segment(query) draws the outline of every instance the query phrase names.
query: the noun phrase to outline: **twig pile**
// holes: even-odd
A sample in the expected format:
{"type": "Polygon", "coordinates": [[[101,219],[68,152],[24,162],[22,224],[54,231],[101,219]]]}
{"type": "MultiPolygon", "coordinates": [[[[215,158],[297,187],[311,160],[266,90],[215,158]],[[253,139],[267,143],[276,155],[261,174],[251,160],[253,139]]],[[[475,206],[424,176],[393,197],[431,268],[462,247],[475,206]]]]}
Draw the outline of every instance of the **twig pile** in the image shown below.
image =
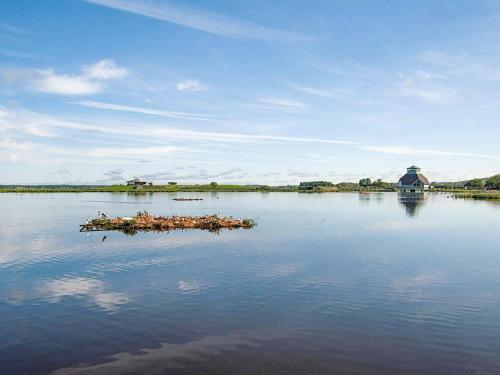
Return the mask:
{"type": "Polygon", "coordinates": [[[116,230],[130,234],[134,234],[138,231],[167,231],[179,229],[201,229],[216,232],[222,229],[229,229],[242,228],[249,229],[256,225],[252,219],[237,219],[230,217],[220,217],[216,215],[209,215],[196,217],[192,216],[173,216],[169,217],[159,216],[153,216],[146,212],[139,212],[135,217],[118,217],[114,218],[100,217],[90,220],[87,223],[80,225],[82,232],[95,231],[107,231],[116,230]]]}

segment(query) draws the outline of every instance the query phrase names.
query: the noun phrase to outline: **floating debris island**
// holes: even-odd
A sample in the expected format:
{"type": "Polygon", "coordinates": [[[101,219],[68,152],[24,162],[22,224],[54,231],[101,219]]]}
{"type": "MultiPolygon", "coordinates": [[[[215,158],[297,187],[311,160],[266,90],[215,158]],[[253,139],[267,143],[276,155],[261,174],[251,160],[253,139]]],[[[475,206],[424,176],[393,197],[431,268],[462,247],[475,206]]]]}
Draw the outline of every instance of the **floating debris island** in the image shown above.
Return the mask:
{"type": "Polygon", "coordinates": [[[250,229],[257,224],[251,219],[236,219],[232,217],[223,217],[215,215],[197,216],[172,216],[168,217],[162,216],[154,216],[146,212],[139,212],[135,217],[123,217],[109,218],[103,215],[99,215],[99,217],[87,221],[87,223],[80,225],[80,232],[101,231],[110,231],[114,230],[121,231],[128,234],[134,234],[139,231],[162,231],[194,229],[199,229],[217,232],[222,229],[234,229],[239,228],[250,229]]]}
{"type": "Polygon", "coordinates": [[[178,201],[200,201],[204,199],[202,198],[174,198],[171,200],[178,201]]]}

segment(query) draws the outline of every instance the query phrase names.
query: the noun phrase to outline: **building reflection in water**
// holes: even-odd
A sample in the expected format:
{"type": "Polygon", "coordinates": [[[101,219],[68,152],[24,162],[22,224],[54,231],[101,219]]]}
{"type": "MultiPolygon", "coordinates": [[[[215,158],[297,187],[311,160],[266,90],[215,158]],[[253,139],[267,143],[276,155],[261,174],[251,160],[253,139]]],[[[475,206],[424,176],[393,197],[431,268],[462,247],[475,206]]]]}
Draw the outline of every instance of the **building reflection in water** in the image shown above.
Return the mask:
{"type": "Polygon", "coordinates": [[[421,206],[425,204],[426,198],[423,192],[421,193],[417,192],[413,193],[405,192],[407,193],[401,192],[398,195],[398,200],[401,205],[404,206],[407,216],[412,217],[416,216],[421,206]]]}

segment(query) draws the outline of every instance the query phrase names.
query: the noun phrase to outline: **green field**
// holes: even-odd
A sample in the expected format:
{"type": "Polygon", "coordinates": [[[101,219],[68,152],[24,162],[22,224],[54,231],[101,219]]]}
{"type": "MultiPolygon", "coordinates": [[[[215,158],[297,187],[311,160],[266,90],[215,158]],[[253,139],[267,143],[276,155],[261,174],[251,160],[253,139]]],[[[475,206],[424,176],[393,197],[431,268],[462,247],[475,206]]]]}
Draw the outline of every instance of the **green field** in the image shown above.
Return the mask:
{"type": "Polygon", "coordinates": [[[324,187],[316,187],[312,189],[302,189],[297,185],[274,186],[264,185],[253,185],[219,184],[215,185],[207,184],[185,185],[147,185],[138,187],[123,185],[6,185],[0,186],[0,193],[67,193],[100,192],[119,192],[136,193],[159,192],[294,192],[313,193],[336,192],[376,191],[380,192],[385,191],[396,191],[392,188],[363,187],[353,183],[346,184],[341,182],[341,184],[324,187]]]}
{"type": "Polygon", "coordinates": [[[0,186],[0,193],[66,193],[101,192],[120,192],[135,193],[158,192],[266,192],[270,191],[279,192],[288,191],[286,192],[298,191],[298,186],[278,186],[256,185],[226,185],[222,184],[214,186],[209,184],[201,184],[197,185],[158,185],[137,187],[124,185],[49,185],[8,185],[0,186]]]}

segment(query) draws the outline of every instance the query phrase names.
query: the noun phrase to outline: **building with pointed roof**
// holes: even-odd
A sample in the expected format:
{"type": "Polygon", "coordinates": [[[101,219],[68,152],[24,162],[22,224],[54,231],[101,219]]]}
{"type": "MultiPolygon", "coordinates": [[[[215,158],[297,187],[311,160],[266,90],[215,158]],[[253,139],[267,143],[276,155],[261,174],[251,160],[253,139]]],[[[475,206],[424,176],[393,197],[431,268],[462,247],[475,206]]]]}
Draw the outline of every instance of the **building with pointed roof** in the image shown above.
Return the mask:
{"type": "Polygon", "coordinates": [[[421,169],[415,166],[407,167],[407,173],[400,178],[398,182],[398,187],[400,191],[405,192],[422,192],[429,187],[429,181],[425,176],[421,174],[421,169]]]}

